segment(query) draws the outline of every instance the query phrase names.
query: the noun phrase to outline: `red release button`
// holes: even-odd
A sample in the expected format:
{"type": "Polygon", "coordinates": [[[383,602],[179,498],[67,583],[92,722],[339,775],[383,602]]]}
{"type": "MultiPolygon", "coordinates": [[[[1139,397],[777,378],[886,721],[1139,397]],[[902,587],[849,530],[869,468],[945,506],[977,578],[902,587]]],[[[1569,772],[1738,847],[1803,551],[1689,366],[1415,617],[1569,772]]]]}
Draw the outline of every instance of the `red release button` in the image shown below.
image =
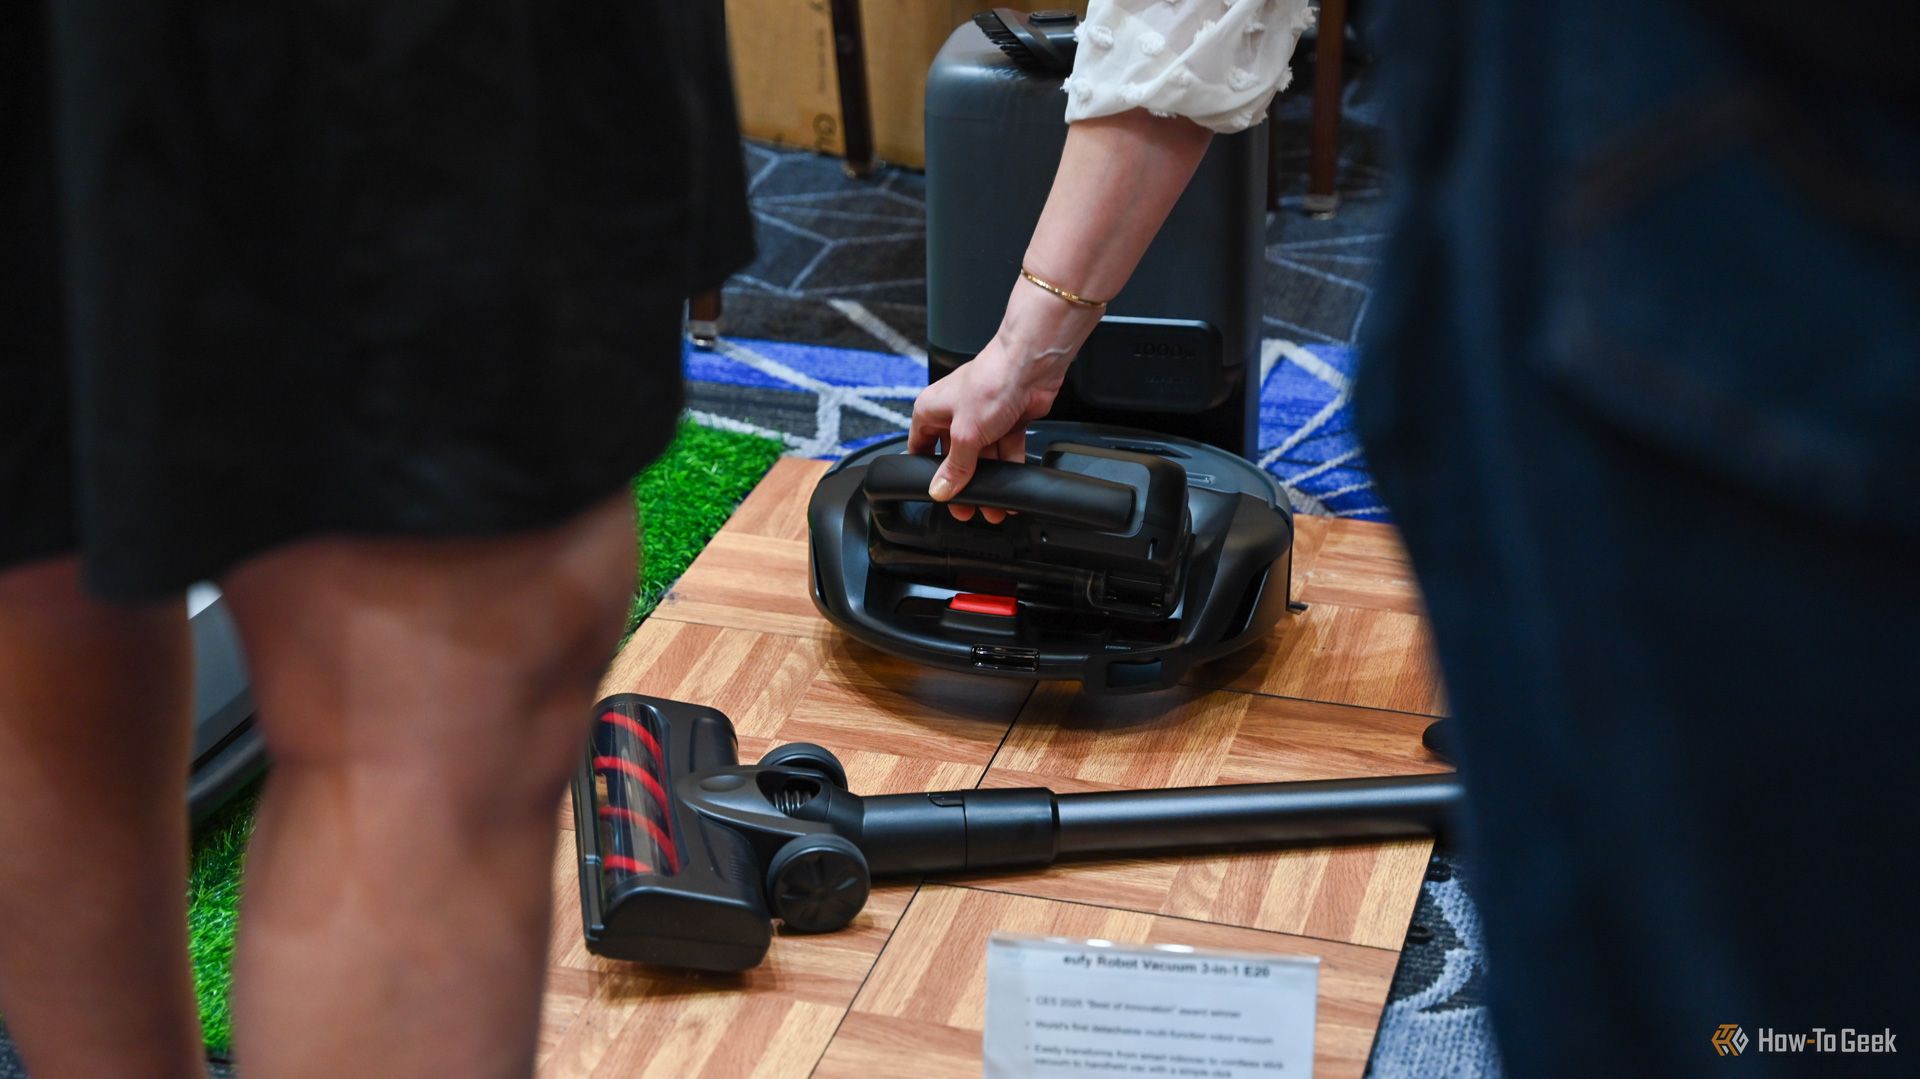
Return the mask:
{"type": "Polygon", "coordinates": [[[965,612],[1004,617],[1014,617],[1017,611],[1016,597],[999,595],[960,593],[952,597],[949,604],[950,609],[965,612]]]}

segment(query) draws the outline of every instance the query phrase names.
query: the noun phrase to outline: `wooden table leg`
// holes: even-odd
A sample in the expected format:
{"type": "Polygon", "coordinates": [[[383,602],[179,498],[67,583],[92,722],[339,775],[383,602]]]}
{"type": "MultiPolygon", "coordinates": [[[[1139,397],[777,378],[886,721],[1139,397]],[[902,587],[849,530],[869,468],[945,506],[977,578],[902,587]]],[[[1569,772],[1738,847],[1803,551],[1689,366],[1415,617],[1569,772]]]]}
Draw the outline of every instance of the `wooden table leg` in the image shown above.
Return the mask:
{"type": "Polygon", "coordinates": [[[872,174],[876,164],[860,9],[858,0],[830,0],[829,11],[834,36],[845,155],[843,170],[851,178],[865,178],[872,174]]]}
{"type": "Polygon", "coordinates": [[[1304,203],[1307,212],[1318,217],[1332,217],[1339,202],[1335,186],[1338,159],[1346,18],[1346,0],[1321,0],[1318,21],[1313,99],[1309,188],[1304,203]]]}
{"type": "Polygon", "coordinates": [[[1278,135],[1278,126],[1273,118],[1282,97],[1276,95],[1269,107],[1266,120],[1269,132],[1266,177],[1266,209],[1270,212],[1280,209],[1280,200],[1284,182],[1281,170],[1283,140],[1278,135]]]}
{"type": "Polygon", "coordinates": [[[688,308],[687,334],[697,348],[713,348],[717,343],[720,330],[723,304],[721,291],[717,289],[690,297],[688,308]]]}

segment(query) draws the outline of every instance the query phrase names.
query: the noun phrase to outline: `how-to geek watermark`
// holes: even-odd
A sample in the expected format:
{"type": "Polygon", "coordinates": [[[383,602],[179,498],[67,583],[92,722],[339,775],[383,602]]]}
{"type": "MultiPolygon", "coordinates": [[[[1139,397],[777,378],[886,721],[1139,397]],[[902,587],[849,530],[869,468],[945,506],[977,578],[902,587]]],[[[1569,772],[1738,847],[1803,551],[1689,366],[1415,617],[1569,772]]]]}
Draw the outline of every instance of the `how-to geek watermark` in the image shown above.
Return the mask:
{"type": "Polygon", "coordinates": [[[1818,1027],[1805,1031],[1785,1031],[1767,1027],[1760,1028],[1752,1041],[1738,1024],[1721,1024],[1712,1034],[1711,1045],[1719,1056],[1739,1056],[1750,1049],[1759,1053],[1833,1053],[1886,1054],[1897,1053],[1897,1035],[1888,1028],[1877,1031],[1863,1031],[1852,1028],[1833,1029],[1818,1027]]]}

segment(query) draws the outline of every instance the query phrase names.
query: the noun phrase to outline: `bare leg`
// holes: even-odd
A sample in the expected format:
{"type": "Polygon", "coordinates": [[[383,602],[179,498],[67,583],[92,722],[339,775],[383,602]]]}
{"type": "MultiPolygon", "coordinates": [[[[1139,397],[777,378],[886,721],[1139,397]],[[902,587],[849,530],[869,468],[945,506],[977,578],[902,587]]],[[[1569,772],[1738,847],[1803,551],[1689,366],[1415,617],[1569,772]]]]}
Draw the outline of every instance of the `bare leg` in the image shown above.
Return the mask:
{"type": "Polygon", "coordinates": [[[0,1008],[34,1076],[186,1076],[206,1073],[186,949],[185,878],[188,833],[184,789],[190,751],[190,642],[182,600],[133,607],[103,603],[82,593],[74,560],[41,562],[0,574],[0,889],[0,1008]]]}
{"type": "Polygon", "coordinates": [[[236,1055],[250,1079],[289,1075],[525,1075],[532,1068],[546,952],[557,801],[582,747],[593,693],[621,629],[633,582],[632,504],[623,493],[553,531],[469,542],[318,540],[259,557],[222,583],[244,634],[273,765],[257,821],[236,966],[236,1055]]]}

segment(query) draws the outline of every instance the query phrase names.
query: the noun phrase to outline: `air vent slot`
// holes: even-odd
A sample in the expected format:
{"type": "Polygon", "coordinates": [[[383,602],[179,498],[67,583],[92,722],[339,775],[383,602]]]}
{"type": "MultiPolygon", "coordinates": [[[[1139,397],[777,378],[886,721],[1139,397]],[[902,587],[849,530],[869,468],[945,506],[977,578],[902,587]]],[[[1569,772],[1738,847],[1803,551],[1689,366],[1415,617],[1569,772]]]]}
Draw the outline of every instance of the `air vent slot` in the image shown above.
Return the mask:
{"type": "Polygon", "coordinates": [[[1156,610],[1162,606],[1165,586],[1160,582],[1109,573],[1104,576],[1102,594],[1106,602],[1127,604],[1156,610]]]}
{"type": "Polygon", "coordinates": [[[1266,585],[1273,570],[1270,566],[1267,571],[1254,580],[1243,595],[1236,611],[1229,624],[1228,637],[1238,636],[1249,628],[1254,613],[1265,591],[1266,585]]]}
{"type": "Polygon", "coordinates": [[[817,782],[797,776],[784,776],[768,774],[763,779],[763,789],[769,802],[781,813],[792,816],[820,795],[821,789],[817,782]]]}
{"type": "Polygon", "coordinates": [[[1171,459],[1185,459],[1191,457],[1188,453],[1171,445],[1153,444],[1108,443],[1108,448],[1118,450],[1171,459]]]}
{"type": "Polygon", "coordinates": [[[1037,668],[1038,649],[990,645],[976,645],[971,649],[975,668],[1020,672],[1035,672],[1037,668]]]}

